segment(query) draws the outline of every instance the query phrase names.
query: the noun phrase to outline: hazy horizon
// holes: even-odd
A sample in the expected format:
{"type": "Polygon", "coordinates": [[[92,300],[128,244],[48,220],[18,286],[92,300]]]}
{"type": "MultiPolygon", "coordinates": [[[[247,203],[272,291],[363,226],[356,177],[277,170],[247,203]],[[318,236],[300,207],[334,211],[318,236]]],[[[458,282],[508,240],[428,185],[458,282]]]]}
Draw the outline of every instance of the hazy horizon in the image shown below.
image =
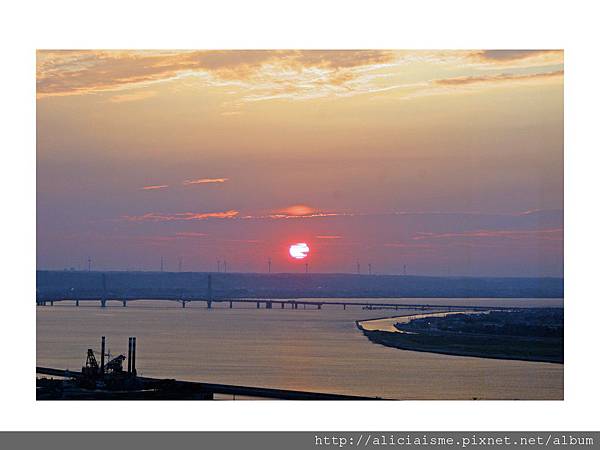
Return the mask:
{"type": "Polygon", "coordinates": [[[368,276],[385,276],[415,278],[502,278],[513,279],[524,278],[528,279],[537,278],[547,278],[564,279],[564,277],[552,276],[529,277],[523,276],[509,276],[505,277],[497,276],[480,276],[458,275],[443,275],[413,274],[375,273],[369,274],[361,271],[361,273],[353,272],[302,272],[298,271],[294,272],[278,272],[274,271],[270,272],[266,271],[261,272],[239,271],[235,271],[219,272],[215,270],[200,270],[196,271],[190,270],[165,270],[125,268],[123,269],[93,269],[89,270],[84,268],[68,267],[58,269],[40,268],[36,268],[36,272],[73,272],[96,273],[100,274],[105,273],[148,273],[157,274],[161,273],[166,274],[202,274],[225,275],[234,275],[238,274],[243,275],[296,275],[300,276],[309,275],[313,275],[368,276]]]}

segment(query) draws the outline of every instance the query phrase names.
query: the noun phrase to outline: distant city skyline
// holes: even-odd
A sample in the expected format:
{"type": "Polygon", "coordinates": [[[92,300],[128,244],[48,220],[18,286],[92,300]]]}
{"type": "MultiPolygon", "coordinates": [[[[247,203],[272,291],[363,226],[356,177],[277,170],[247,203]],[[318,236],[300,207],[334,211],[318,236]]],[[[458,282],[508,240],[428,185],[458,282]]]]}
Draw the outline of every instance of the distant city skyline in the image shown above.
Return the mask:
{"type": "Polygon", "coordinates": [[[37,55],[37,265],[38,269],[208,271],[239,272],[305,272],[307,262],[311,273],[404,274],[452,276],[563,276],[563,52],[551,50],[377,51],[58,51],[41,51],[37,55]],[[290,257],[289,245],[305,241],[311,249],[305,261],[290,257]]]}

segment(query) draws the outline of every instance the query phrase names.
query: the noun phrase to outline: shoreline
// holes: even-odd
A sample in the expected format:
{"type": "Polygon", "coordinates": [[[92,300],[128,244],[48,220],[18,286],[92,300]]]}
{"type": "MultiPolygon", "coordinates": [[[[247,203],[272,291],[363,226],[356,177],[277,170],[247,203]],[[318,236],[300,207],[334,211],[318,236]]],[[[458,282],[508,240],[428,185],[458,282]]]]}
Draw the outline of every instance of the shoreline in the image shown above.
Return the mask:
{"type": "MultiPolygon", "coordinates": [[[[425,313],[415,313],[403,315],[386,316],[382,317],[355,321],[357,327],[363,331],[371,332],[372,331],[377,331],[395,333],[404,333],[393,326],[394,329],[389,331],[385,330],[370,330],[365,328],[362,324],[368,322],[374,322],[378,321],[413,318],[430,317],[436,317],[440,315],[464,314],[469,313],[476,314],[487,313],[497,308],[492,307],[488,310],[472,310],[466,305],[464,310],[450,311],[446,310],[432,311],[425,313]]],[[[398,324],[398,321],[393,322],[398,324]]]]}
{"type": "MultiPolygon", "coordinates": [[[[450,356],[471,357],[502,360],[511,360],[559,364],[564,365],[564,356],[555,356],[540,354],[529,354],[519,353],[528,345],[538,345],[537,349],[542,350],[549,344],[559,344],[564,345],[564,339],[554,341],[524,337],[518,337],[494,335],[473,335],[453,333],[409,333],[400,331],[368,330],[361,323],[366,322],[387,319],[400,319],[412,316],[423,316],[423,314],[385,317],[378,319],[356,320],[355,325],[372,343],[402,350],[441,354],[450,356]],[[514,350],[513,355],[493,349],[499,346],[514,350]]],[[[435,315],[440,313],[433,313],[429,315],[435,315]]]]}

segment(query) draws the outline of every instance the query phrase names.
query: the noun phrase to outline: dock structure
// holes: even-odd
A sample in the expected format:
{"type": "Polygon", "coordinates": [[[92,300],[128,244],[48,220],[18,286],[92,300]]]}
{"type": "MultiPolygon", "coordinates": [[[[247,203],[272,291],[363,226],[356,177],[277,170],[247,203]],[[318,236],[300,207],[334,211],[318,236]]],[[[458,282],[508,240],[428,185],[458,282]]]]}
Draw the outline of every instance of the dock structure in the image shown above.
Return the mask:
{"type": "MultiPolygon", "coordinates": [[[[144,391],[126,392],[120,392],[123,398],[127,397],[141,399],[153,399],[151,390],[166,390],[168,394],[179,395],[183,394],[192,399],[214,399],[215,394],[230,395],[237,397],[247,397],[269,399],[294,400],[381,400],[377,397],[357,396],[341,394],[303,391],[258,387],[198,382],[186,381],[171,379],[163,379],[144,377],[135,377],[139,382],[147,387],[144,391]]],[[[75,380],[83,376],[81,372],[43,367],[36,367],[36,374],[75,380]]],[[[104,392],[98,392],[97,395],[108,395],[104,392]]],[[[91,391],[88,395],[93,396],[95,391],[91,391]]],[[[121,397],[112,396],[111,398],[120,399],[121,397]]],[[[135,366],[131,369],[135,375],[135,366]]]]}
{"type": "Polygon", "coordinates": [[[117,400],[132,399],[148,400],[159,399],[186,399],[209,400],[214,399],[215,394],[260,398],[300,400],[356,400],[377,398],[340,394],[302,391],[261,387],[257,387],[163,379],[137,376],[136,363],[136,336],[129,336],[127,356],[119,355],[105,363],[106,347],[106,337],[102,335],[100,364],[98,364],[94,350],[89,348],[86,355],[85,364],[80,371],[63,370],[45,367],[36,367],[36,374],[58,377],[59,379],[37,378],[37,398],[52,400],[63,399],[67,400],[80,399],[113,399],[117,400]],[[127,360],[127,371],[123,367],[123,360],[127,360]]]}

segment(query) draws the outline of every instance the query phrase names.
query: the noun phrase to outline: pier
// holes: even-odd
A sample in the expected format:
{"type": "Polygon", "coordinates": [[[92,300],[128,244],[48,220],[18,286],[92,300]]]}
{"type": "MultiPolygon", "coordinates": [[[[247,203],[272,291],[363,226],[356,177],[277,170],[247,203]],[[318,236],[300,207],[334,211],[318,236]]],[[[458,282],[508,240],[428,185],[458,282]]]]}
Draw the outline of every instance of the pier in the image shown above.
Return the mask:
{"type": "MultiPolygon", "coordinates": [[[[90,398],[123,399],[157,399],[157,392],[161,390],[165,391],[167,395],[180,395],[187,399],[193,399],[212,400],[216,394],[267,399],[294,400],[378,400],[378,397],[367,397],[338,394],[257,387],[211,383],[142,377],[137,377],[135,379],[145,385],[145,389],[131,392],[120,392],[114,393],[103,391],[96,392],[92,390],[86,393],[82,390],[79,394],[79,398],[85,399],[90,398]]],[[[82,372],[43,367],[36,367],[37,374],[61,378],[77,380],[83,376],[82,372]]]]}
{"type": "Polygon", "coordinates": [[[80,371],[75,371],[36,366],[36,373],[58,378],[38,378],[36,383],[37,389],[36,397],[41,400],[60,400],[91,399],[120,400],[133,399],[144,400],[167,399],[213,400],[215,394],[257,398],[291,400],[372,400],[376,398],[340,394],[233,385],[171,379],[162,379],[138,376],[136,366],[136,336],[129,337],[127,357],[122,354],[108,360],[104,358],[108,355],[106,336],[101,336],[100,363],[97,359],[94,349],[88,348],[84,365],[80,371]],[[127,369],[122,366],[126,359],[127,369]]]}

